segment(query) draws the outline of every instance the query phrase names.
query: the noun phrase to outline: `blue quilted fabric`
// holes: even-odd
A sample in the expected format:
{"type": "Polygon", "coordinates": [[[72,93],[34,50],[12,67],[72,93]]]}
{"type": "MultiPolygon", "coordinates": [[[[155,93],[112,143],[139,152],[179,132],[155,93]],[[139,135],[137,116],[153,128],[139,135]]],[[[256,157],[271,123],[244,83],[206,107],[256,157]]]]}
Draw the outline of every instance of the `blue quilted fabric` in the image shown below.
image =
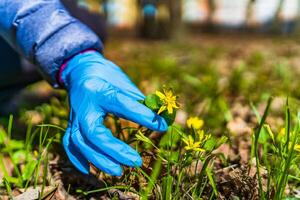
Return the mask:
{"type": "Polygon", "coordinates": [[[82,51],[88,49],[95,49],[102,52],[103,45],[99,38],[86,26],[70,15],[59,0],[0,0],[0,35],[4,37],[13,48],[25,57],[35,64],[39,66],[46,80],[48,80],[54,87],[58,87],[57,78],[57,74],[60,67],[65,60],[82,51]]]}

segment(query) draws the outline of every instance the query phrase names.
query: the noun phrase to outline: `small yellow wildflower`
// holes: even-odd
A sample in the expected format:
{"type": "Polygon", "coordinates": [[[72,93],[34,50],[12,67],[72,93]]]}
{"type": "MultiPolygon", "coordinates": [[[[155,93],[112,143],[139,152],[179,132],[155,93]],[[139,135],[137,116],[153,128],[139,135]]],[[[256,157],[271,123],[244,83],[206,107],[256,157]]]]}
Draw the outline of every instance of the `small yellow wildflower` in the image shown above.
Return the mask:
{"type": "Polygon", "coordinates": [[[278,137],[281,137],[285,135],[285,128],[281,128],[278,135],[280,136],[278,137]]]}
{"type": "Polygon", "coordinates": [[[199,142],[203,143],[209,139],[211,138],[211,134],[207,134],[206,136],[203,130],[200,130],[198,131],[197,132],[199,138],[199,142]]]}
{"type": "Polygon", "coordinates": [[[174,107],[175,109],[179,108],[177,101],[176,103],[177,98],[173,93],[171,90],[165,90],[164,88],[163,93],[159,91],[156,91],[156,94],[160,99],[163,103],[163,104],[160,108],[158,112],[158,114],[162,113],[163,111],[167,110],[169,114],[172,114],[173,112],[174,107]]]}
{"type": "Polygon", "coordinates": [[[294,150],[300,152],[300,144],[297,144],[294,146],[294,150]]]}
{"type": "Polygon", "coordinates": [[[35,149],[33,153],[34,157],[38,158],[39,156],[39,154],[35,149]]]}
{"type": "Polygon", "coordinates": [[[190,150],[199,152],[203,152],[205,151],[204,149],[200,147],[201,143],[199,140],[199,142],[195,142],[192,136],[190,135],[186,138],[184,138],[182,139],[185,144],[186,144],[185,148],[186,150],[190,150]]]}
{"type": "Polygon", "coordinates": [[[188,127],[191,128],[195,128],[193,129],[198,130],[202,128],[204,124],[204,121],[201,119],[197,117],[191,117],[189,118],[188,118],[186,122],[188,127]]]}

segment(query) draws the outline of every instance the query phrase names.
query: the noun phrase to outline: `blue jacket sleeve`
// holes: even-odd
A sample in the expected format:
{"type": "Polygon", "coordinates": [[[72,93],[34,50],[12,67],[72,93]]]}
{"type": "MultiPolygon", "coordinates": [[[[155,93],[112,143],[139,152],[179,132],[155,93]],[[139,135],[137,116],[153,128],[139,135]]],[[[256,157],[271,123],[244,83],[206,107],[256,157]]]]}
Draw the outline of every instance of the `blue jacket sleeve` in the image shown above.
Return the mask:
{"type": "Polygon", "coordinates": [[[54,87],[58,87],[57,78],[57,74],[60,67],[65,60],[82,51],[88,49],[95,49],[101,51],[103,46],[99,38],[86,26],[70,15],[63,6],[59,0],[0,0],[0,33],[10,44],[13,48],[25,57],[40,67],[42,73],[48,81],[52,83],[54,87]]]}

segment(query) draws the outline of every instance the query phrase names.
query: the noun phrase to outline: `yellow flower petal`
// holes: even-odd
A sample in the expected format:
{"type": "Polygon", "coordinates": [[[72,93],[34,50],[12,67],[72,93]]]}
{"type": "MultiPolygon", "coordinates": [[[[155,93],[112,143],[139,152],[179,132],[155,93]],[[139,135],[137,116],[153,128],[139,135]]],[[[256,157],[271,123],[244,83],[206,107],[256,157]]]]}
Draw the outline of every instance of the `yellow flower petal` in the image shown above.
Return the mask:
{"type": "Polygon", "coordinates": [[[162,93],[160,91],[156,91],[156,93],[155,94],[162,100],[166,98],[166,96],[162,93]]]}
{"type": "Polygon", "coordinates": [[[173,113],[173,109],[172,105],[168,105],[167,108],[169,114],[172,114],[173,113]]]}
{"type": "Polygon", "coordinates": [[[163,104],[159,110],[158,114],[159,114],[165,110],[167,110],[169,114],[172,114],[173,112],[174,107],[175,109],[179,108],[176,101],[177,99],[177,97],[173,95],[172,91],[170,90],[165,90],[164,88],[163,93],[159,91],[156,91],[156,95],[159,97],[163,104]]]}
{"type": "Polygon", "coordinates": [[[201,142],[195,142],[194,145],[196,147],[200,146],[201,142]]]}
{"type": "Polygon", "coordinates": [[[166,106],[162,105],[164,106],[161,106],[158,112],[158,114],[162,113],[165,109],[166,111],[166,106]]]}
{"type": "Polygon", "coordinates": [[[189,145],[189,143],[187,139],[183,138],[182,137],[182,141],[187,145],[189,145]]]}
{"type": "Polygon", "coordinates": [[[300,152],[300,144],[297,144],[294,146],[294,150],[300,152]]]}
{"type": "Polygon", "coordinates": [[[197,131],[197,132],[199,139],[199,141],[202,141],[204,138],[204,131],[202,130],[201,130],[197,131]]]}
{"type": "Polygon", "coordinates": [[[204,124],[204,121],[201,119],[197,117],[190,117],[187,121],[187,126],[190,128],[195,128],[193,129],[198,130],[202,128],[204,124]]]}
{"type": "Polygon", "coordinates": [[[205,152],[205,149],[200,148],[196,148],[195,151],[201,152],[205,152]]]}
{"type": "Polygon", "coordinates": [[[182,140],[185,144],[186,146],[184,148],[185,150],[190,151],[200,152],[204,152],[205,150],[202,148],[201,147],[202,142],[200,141],[195,142],[193,137],[190,134],[187,138],[185,135],[183,139],[182,137],[182,140]]]}
{"type": "Polygon", "coordinates": [[[183,147],[187,150],[191,150],[192,149],[188,146],[183,147]]]}

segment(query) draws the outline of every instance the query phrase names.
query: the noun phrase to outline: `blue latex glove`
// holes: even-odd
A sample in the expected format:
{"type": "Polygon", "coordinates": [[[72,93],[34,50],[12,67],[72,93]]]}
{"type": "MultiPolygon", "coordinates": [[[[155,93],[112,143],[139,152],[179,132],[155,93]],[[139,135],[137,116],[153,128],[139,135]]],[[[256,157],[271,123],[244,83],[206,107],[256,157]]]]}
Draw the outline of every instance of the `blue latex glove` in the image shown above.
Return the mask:
{"type": "Polygon", "coordinates": [[[121,164],[133,167],[141,166],[142,160],[139,154],[131,147],[113,136],[110,130],[105,127],[103,123],[107,113],[111,113],[116,116],[130,120],[149,128],[150,129],[162,132],[166,131],[168,127],[165,120],[137,101],[144,99],[144,95],[140,91],[129,79],[123,71],[113,63],[104,58],[101,54],[95,51],[90,51],[77,55],[68,62],[61,75],[61,79],[68,91],[70,104],[70,116],[69,125],[63,139],[63,144],[67,154],[72,163],[83,173],[89,174],[89,161],[99,169],[109,174],[119,176],[122,174],[121,164]]]}

